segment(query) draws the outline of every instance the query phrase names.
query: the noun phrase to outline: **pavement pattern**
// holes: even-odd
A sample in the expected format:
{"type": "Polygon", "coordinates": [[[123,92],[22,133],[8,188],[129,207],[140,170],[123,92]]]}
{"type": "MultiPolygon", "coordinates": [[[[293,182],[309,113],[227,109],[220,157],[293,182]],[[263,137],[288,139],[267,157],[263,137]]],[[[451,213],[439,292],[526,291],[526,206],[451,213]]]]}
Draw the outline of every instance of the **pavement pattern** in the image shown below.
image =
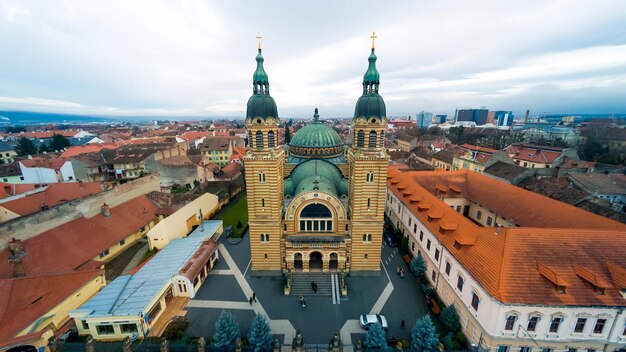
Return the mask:
{"type": "Polygon", "coordinates": [[[222,310],[227,310],[233,313],[239,324],[242,335],[247,337],[254,315],[263,314],[268,318],[272,334],[277,336],[285,346],[290,346],[297,329],[301,331],[307,346],[314,345],[327,346],[334,332],[339,332],[346,351],[351,350],[357,339],[363,339],[366,332],[359,326],[358,317],[362,314],[382,314],[386,316],[389,326],[387,337],[409,339],[411,330],[416,319],[426,314],[428,309],[422,294],[413,276],[409,274],[403,279],[396,274],[396,266],[402,267],[409,271],[396,248],[390,248],[384,245],[381,275],[377,277],[346,277],[348,292],[347,297],[341,297],[341,304],[333,304],[332,296],[317,296],[312,292],[305,296],[306,308],[301,307],[297,296],[285,296],[283,291],[284,281],[283,277],[254,277],[250,269],[249,241],[245,240],[237,245],[231,245],[224,241],[220,243],[218,248],[220,259],[196,295],[187,305],[187,317],[191,320],[185,334],[195,337],[210,336],[214,334],[214,323],[222,310]],[[249,303],[249,298],[256,293],[256,302],[249,303]],[[406,328],[400,328],[401,320],[405,320],[406,328]]]}

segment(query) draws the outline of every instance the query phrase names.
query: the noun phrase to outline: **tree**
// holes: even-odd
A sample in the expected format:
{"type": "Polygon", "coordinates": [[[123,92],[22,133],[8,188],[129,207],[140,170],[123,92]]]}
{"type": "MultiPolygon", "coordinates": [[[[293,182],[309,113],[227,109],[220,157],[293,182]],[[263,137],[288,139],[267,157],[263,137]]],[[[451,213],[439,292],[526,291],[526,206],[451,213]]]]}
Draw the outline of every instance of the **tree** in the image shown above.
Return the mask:
{"type": "Polygon", "coordinates": [[[429,315],[425,315],[425,316],[417,320],[412,331],[411,336],[411,347],[417,351],[432,352],[438,352],[438,347],[439,339],[434,325],[429,315]]]}
{"type": "Polygon", "coordinates": [[[450,332],[442,339],[442,343],[444,344],[446,350],[458,350],[460,349],[460,345],[458,341],[456,341],[454,332],[450,332]]]}
{"type": "Polygon", "coordinates": [[[41,143],[38,148],[38,153],[43,154],[41,153],[49,152],[51,152],[50,151],[46,143],[41,143]]]}
{"type": "Polygon", "coordinates": [[[422,277],[426,271],[426,267],[423,258],[419,255],[411,259],[410,266],[410,268],[413,273],[418,277],[422,277]]]}
{"type": "Polygon", "coordinates": [[[289,126],[285,126],[285,131],[284,135],[285,139],[285,144],[286,144],[290,143],[291,139],[291,135],[290,128],[289,126]]]}
{"type": "Polygon", "coordinates": [[[49,149],[53,151],[59,151],[64,149],[70,146],[70,143],[68,139],[62,135],[56,134],[55,134],[52,139],[49,145],[49,149]]]}
{"type": "Polygon", "coordinates": [[[448,330],[455,332],[461,328],[461,324],[459,318],[459,317],[453,304],[441,310],[440,319],[441,324],[448,330]]]}
{"type": "Polygon", "coordinates": [[[454,144],[461,144],[461,138],[464,132],[464,126],[460,126],[456,127],[451,127],[449,130],[449,136],[451,140],[454,144]]]}
{"type": "Polygon", "coordinates": [[[222,311],[219,316],[215,324],[214,345],[219,348],[227,347],[231,347],[235,345],[236,341],[240,336],[240,331],[233,314],[227,311],[222,311]]]}
{"type": "Polygon", "coordinates": [[[403,237],[400,243],[400,248],[402,252],[408,252],[408,236],[403,236],[403,237]]]}
{"type": "Polygon", "coordinates": [[[22,137],[18,142],[15,148],[15,150],[18,156],[22,156],[31,155],[37,154],[37,149],[34,143],[30,140],[24,137],[22,137]]]}
{"type": "Polygon", "coordinates": [[[387,350],[388,348],[386,339],[384,331],[379,323],[374,323],[369,326],[369,329],[365,338],[364,342],[368,349],[377,350],[387,350]]]}
{"type": "Polygon", "coordinates": [[[255,352],[268,351],[272,349],[272,337],[270,333],[270,327],[268,322],[264,315],[257,315],[254,320],[251,329],[249,339],[249,344],[253,348],[255,352]]]}

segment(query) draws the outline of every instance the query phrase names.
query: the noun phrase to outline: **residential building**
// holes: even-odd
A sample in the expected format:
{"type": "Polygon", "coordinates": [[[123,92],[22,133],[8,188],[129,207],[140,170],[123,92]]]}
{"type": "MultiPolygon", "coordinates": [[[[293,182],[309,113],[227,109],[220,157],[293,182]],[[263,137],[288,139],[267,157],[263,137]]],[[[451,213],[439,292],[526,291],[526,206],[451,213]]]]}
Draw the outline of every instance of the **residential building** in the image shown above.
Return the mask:
{"type": "Polygon", "coordinates": [[[186,237],[174,239],[131,275],[119,276],[83,305],[69,313],[75,321],[80,335],[90,335],[97,340],[121,340],[134,334],[158,336],[176,313],[187,304],[188,299],[193,298],[207,277],[214,264],[218,259],[217,244],[214,239],[220,235],[222,230],[222,221],[204,221],[202,226],[198,227],[186,237]]]}
{"type": "Polygon", "coordinates": [[[67,159],[60,157],[54,158],[32,157],[27,159],[19,160],[19,164],[25,183],[47,184],[61,182],[76,182],[76,177],[71,162],[67,159]]]}
{"type": "Polygon", "coordinates": [[[514,125],[513,129],[515,136],[515,140],[527,143],[549,144],[557,141],[561,141],[571,146],[577,145],[581,138],[578,130],[571,126],[563,126],[546,123],[527,123],[523,125],[514,125]]]}
{"type": "Polygon", "coordinates": [[[460,318],[462,330],[470,343],[482,351],[575,351],[613,351],[623,347],[626,340],[625,300],[626,282],[626,225],[468,170],[444,172],[403,172],[390,168],[388,181],[387,214],[393,223],[408,238],[411,254],[423,256],[427,269],[425,277],[445,304],[454,306],[460,318]]]}
{"type": "Polygon", "coordinates": [[[203,156],[210,158],[210,162],[215,162],[221,166],[225,166],[229,163],[233,152],[233,144],[231,139],[227,137],[218,137],[210,136],[205,138],[203,142],[199,144],[198,148],[201,152],[203,156]]]}
{"type": "Polygon", "coordinates": [[[3,183],[7,183],[16,184],[26,183],[19,164],[18,162],[14,162],[10,164],[0,164],[0,179],[3,183]]]}
{"type": "Polygon", "coordinates": [[[566,176],[579,188],[595,198],[608,200],[612,204],[618,205],[626,203],[626,176],[622,174],[610,174],[588,173],[570,173],[566,176]]]}
{"type": "Polygon", "coordinates": [[[400,150],[405,152],[409,152],[415,148],[417,144],[417,137],[406,135],[399,135],[397,139],[397,144],[400,150]]]}
{"type": "Polygon", "coordinates": [[[445,149],[443,149],[433,155],[431,161],[431,165],[438,169],[442,169],[447,171],[452,170],[454,161],[454,157],[455,155],[453,151],[445,149]]]}
{"type": "Polygon", "coordinates": [[[1,165],[5,165],[10,164],[14,162],[17,155],[13,147],[4,142],[0,141],[0,163],[1,165]]]}
{"type": "Polygon", "coordinates": [[[528,168],[550,168],[559,165],[565,156],[578,159],[577,153],[575,149],[570,149],[532,144],[516,143],[508,146],[504,149],[511,158],[520,166],[528,168]]]}
{"type": "Polygon", "coordinates": [[[461,145],[462,151],[454,155],[453,159],[452,170],[466,169],[481,173],[485,170],[484,169],[497,161],[501,161],[513,163],[512,159],[508,156],[506,152],[484,147],[467,144],[461,145]]]}
{"type": "MultiPolygon", "coordinates": [[[[384,100],[378,93],[380,75],[376,68],[375,48],[371,50],[368,69],[363,78],[363,93],[356,104],[352,125],[351,146],[346,147],[338,133],[321,119],[316,108],[311,122],[297,131],[288,146],[281,146],[277,138],[280,124],[275,101],[270,95],[268,77],[263,67],[263,56],[259,47],[256,70],[253,76],[254,87],[252,96],[248,101],[245,123],[248,133],[248,152],[243,157],[246,179],[251,255],[251,271],[255,274],[279,275],[293,271],[349,272],[353,275],[379,273],[380,268],[386,173],[389,159],[384,147],[386,130],[388,125],[384,100]]],[[[413,126],[415,122],[402,120],[413,126]]]]}

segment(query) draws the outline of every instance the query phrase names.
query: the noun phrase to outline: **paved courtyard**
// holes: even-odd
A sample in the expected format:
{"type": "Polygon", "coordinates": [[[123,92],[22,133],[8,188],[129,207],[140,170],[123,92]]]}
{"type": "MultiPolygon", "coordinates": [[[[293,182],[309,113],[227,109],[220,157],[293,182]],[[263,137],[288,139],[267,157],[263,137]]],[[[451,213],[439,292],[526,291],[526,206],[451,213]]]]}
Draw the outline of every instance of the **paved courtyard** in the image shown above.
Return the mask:
{"type": "Polygon", "coordinates": [[[239,324],[242,336],[247,336],[255,314],[263,314],[269,317],[273,334],[278,336],[286,344],[290,344],[296,330],[300,329],[307,344],[327,344],[335,330],[340,332],[344,346],[353,345],[358,338],[363,338],[366,332],[359,327],[358,318],[360,314],[384,314],[389,322],[388,337],[409,339],[412,327],[416,319],[426,314],[427,308],[423,296],[412,275],[408,274],[403,280],[396,273],[396,266],[400,265],[408,272],[397,249],[383,246],[383,269],[379,277],[347,277],[348,296],[342,298],[339,304],[333,304],[332,297],[326,296],[305,295],[307,306],[303,309],[299,304],[297,296],[284,296],[283,291],[284,280],[279,277],[253,277],[249,267],[250,263],[249,244],[247,240],[233,246],[222,240],[219,247],[220,260],[203,285],[194,299],[188,302],[187,310],[190,323],[186,331],[188,335],[196,337],[213,335],[215,322],[222,309],[231,311],[235,316],[239,324]],[[258,300],[251,305],[247,299],[255,293],[258,300]],[[406,328],[400,329],[401,320],[405,320],[406,328]]]}

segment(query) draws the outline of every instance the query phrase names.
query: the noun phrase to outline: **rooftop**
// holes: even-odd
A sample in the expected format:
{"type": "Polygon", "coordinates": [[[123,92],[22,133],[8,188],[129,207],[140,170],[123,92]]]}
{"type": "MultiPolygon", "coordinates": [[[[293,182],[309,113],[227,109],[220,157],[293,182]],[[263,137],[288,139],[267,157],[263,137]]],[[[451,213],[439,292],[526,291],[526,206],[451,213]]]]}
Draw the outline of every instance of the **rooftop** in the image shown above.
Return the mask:
{"type": "Polygon", "coordinates": [[[620,175],[592,173],[588,174],[584,173],[571,173],[567,176],[577,184],[581,186],[590,193],[619,195],[626,195],[626,179],[625,175],[620,175]]]}

